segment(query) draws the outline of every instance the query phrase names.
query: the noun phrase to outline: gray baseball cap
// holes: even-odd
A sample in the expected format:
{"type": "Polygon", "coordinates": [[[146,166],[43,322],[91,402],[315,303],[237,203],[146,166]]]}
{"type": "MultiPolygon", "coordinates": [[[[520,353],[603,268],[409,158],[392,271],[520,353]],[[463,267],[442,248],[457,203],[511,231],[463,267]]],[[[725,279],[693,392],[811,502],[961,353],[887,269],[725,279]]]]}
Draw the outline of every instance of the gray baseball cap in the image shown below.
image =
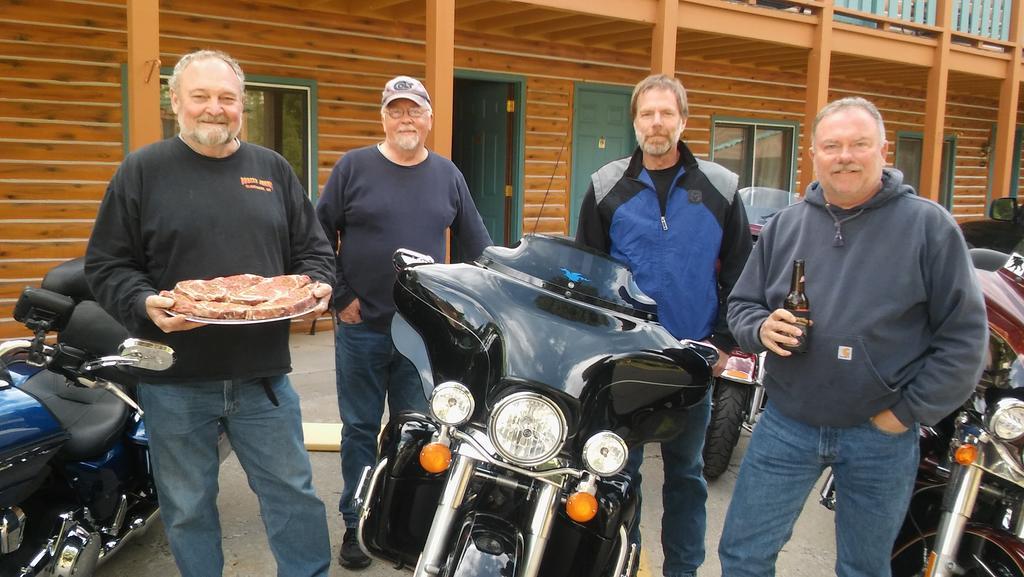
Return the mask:
{"type": "Polygon", "coordinates": [[[394,100],[403,98],[411,100],[420,106],[428,108],[431,106],[429,94],[421,82],[412,77],[404,76],[398,76],[388,81],[382,93],[382,106],[386,106],[394,100]]]}

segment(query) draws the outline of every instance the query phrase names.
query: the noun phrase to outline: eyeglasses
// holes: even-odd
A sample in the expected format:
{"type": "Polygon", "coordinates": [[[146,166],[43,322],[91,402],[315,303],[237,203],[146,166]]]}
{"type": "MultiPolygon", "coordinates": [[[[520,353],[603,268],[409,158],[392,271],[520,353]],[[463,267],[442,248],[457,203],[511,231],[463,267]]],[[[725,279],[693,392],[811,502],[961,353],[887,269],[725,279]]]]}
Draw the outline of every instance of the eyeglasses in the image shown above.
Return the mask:
{"type": "Polygon", "coordinates": [[[420,118],[424,116],[429,112],[429,108],[417,107],[412,107],[405,109],[399,108],[385,108],[386,114],[393,119],[400,119],[407,114],[411,118],[420,118]]]}

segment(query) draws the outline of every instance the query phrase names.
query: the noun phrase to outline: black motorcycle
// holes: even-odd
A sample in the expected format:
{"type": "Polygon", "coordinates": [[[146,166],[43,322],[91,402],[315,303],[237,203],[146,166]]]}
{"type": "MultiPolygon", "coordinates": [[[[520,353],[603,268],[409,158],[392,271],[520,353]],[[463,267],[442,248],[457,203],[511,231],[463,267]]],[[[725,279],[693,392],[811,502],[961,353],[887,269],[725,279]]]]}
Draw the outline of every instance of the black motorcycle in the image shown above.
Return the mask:
{"type": "Polygon", "coordinates": [[[682,429],[680,410],[701,401],[708,392],[716,351],[702,344],[676,341],[656,320],[652,301],[637,288],[628,270],[608,257],[560,238],[530,235],[514,249],[491,247],[473,264],[439,265],[423,255],[401,250],[394,256],[399,275],[394,291],[398,310],[391,329],[397,347],[418,367],[432,414],[404,413],[388,424],[381,437],[378,464],[365,469],[356,495],[360,506],[359,541],[366,554],[414,569],[416,577],[571,575],[577,577],[622,577],[636,574],[639,554],[628,538],[638,503],[635,484],[623,471],[630,446],[670,439],[682,429]]]}

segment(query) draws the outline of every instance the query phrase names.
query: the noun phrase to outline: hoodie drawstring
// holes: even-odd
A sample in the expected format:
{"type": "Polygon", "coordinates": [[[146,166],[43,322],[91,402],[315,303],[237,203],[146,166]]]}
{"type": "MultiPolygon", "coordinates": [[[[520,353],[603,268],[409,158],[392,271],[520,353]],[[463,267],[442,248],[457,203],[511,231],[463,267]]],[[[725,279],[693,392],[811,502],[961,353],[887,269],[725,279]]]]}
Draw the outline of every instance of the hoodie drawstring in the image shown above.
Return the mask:
{"type": "Polygon", "coordinates": [[[839,219],[832,211],[830,203],[825,202],[825,207],[834,222],[835,230],[835,234],[832,246],[837,247],[841,247],[845,244],[841,229],[841,225],[861,215],[865,209],[863,208],[853,214],[842,219],[839,219]]]}

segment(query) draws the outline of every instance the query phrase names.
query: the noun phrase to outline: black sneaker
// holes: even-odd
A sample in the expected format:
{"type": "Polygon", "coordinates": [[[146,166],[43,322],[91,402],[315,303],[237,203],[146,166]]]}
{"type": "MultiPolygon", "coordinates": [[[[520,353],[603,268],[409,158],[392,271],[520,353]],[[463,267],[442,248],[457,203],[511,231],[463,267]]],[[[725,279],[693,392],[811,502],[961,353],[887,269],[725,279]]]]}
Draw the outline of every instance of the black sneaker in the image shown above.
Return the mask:
{"type": "Polygon", "coordinates": [[[360,548],[357,539],[355,528],[347,528],[345,532],[339,554],[338,561],[341,566],[351,569],[362,569],[368,567],[372,561],[360,548]]]}

